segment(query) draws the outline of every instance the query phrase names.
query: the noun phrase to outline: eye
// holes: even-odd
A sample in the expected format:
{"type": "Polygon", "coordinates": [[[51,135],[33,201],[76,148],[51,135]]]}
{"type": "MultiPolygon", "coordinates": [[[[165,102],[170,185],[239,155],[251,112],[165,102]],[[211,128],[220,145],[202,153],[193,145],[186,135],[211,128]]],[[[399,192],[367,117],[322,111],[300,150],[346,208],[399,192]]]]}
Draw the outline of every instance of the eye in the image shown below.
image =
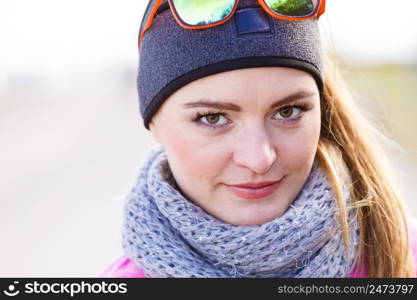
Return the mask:
{"type": "Polygon", "coordinates": [[[214,125],[224,125],[227,123],[227,119],[223,114],[219,113],[214,113],[216,114],[211,114],[201,115],[199,118],[203,124],[211,126],[214,125]]]}
{"type": "Polygon", "coordinates": [[[296,117],[301,113],[302,109],[302,108],[295,106],[287,106],[289,107],[285,107],[277,111],[278,112],[274,115],[278,115],[282,117],[283,118],[275,118],[278,119],[283,120],[287,119],[291,119],[296,117]]]}

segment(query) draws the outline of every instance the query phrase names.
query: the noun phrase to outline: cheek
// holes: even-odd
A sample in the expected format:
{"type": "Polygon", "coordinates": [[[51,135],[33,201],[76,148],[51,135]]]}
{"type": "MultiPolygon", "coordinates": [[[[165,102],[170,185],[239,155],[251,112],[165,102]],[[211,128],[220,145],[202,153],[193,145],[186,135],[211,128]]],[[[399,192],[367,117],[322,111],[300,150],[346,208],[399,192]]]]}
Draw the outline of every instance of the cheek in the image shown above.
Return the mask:
{"type": "Polygon", "coordinates": [[[197,184],[204,181],[211,180],[220,174],[221,174],[223,157],[225,152],[222,147],[212,142],[208,144],[209,139],[207,137],[183,130],[179,131],[174,130],[170,130],[165,132],[163,140],[163,145],[167,154],[171,169],[178,181],[182,182],[184,184],[197,184]],[[177,133],[181,131],[181,135],[177,133]]]}
{"type": "Polygon", "coordinates": [[[290,169],[295,172],[304,172],[313,162],[317,149],[320,133],[320,125],[318,122],[317,125],[303,127],[289,135],[284,139],[281,138],[281,141],[286,141],[277,145],[278,151],[278,155],[281,165],[285,166],[285,169],[290,169]]]}

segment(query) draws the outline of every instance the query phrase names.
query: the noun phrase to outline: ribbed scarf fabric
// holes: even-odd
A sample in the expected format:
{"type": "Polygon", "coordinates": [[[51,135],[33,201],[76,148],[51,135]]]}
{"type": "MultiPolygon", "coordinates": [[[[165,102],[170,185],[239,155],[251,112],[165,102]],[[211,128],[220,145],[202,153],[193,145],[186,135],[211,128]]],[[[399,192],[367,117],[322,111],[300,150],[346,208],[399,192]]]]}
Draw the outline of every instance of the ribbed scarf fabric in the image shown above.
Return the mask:
{"type": "MultiPolygon", "coordinates": [[[[346,277],[356,262],[359,234],[355,209],[349,209],[348,218],[350,233],[350,246],[347,250],[343,242],[341,226],[338,220],[338,212],[331,187],[324,171],[316,160],[301,191],[283,215],[262,225],[238,226],[225,223],[208,214],[202,209],[186,199],[178,188],[167,163],[167,157],[161,145],[151,151],[150,155],[143,165],[134,187],[125,201],[122,240],[125,253],[148,277],[266,277],[274,278],[283,277],[346,277]]],[[[345,186],[344,191],[347,208],[351,204],[349,194],[345,186]]]]}

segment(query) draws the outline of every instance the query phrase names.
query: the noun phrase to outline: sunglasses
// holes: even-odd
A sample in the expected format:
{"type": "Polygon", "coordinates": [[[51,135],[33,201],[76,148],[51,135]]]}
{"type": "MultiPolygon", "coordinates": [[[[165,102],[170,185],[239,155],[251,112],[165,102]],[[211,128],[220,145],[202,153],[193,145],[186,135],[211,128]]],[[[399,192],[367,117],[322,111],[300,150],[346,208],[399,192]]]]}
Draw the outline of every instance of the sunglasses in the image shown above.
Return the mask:
{"type": "MultiPolygon", "coordinates": [[[[142,39],[146,31],[151,27],[153,19],[156,15],[169,8],[178,24],[185,29],[202,29],[220,25],[230,20],[234,14],[239,4],[239,0],[169,0],[163,4],[164,0],[150,0],[144,14],[139,33],[139,47],[140,49],[142,39]]],[[[258,0],[259,5],[270,15],[275,18],[285,20],[304,20],[319,17],[324,13],[325,9],[326,0],[258,0]]]]}

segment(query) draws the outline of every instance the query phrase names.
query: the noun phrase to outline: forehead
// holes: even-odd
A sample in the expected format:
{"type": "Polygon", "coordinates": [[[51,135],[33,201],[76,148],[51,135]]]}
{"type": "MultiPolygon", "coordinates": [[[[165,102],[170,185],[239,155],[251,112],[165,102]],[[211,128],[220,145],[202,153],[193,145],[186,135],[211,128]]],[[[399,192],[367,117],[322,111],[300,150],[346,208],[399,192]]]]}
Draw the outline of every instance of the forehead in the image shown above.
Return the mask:
{"type": "Polygon", "coordinates": [[[247,98],[261,98],[270,97],[275,99],[281,97],[287,96],[292,93],[303,91],[311,93],[319,91],[313,77],[307,72],[292,68],[276,67],[263,67],[261,68],[248,68],[219,73],[198,79],[189,83],[178,90],[170,96],[170,100],[179,104],[198,98],[212,98],[216,100],[228,99],[229,100],[239,100],[247,98]]]}

